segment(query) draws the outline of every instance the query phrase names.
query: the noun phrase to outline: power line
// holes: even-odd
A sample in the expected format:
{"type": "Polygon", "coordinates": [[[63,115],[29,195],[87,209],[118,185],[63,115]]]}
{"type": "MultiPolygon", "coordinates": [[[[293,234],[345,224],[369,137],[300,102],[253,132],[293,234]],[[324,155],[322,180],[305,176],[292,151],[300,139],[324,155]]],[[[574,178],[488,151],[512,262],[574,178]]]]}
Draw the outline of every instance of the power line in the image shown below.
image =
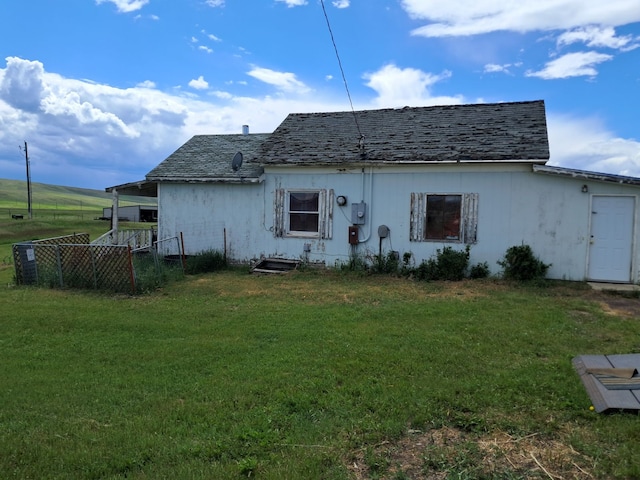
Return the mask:
{"type": "Polygon", "coordinates": [[[320,1],[327,25],[336,56],[349,101],[356,127],[360,136],[359,143],[361,151],[364,151],[364,140],[365,136],[362,134],[353,105],[353,104],[345,74],[333,33],[327,13],[325,7],[324,0],[320,0],[320,1]]]}

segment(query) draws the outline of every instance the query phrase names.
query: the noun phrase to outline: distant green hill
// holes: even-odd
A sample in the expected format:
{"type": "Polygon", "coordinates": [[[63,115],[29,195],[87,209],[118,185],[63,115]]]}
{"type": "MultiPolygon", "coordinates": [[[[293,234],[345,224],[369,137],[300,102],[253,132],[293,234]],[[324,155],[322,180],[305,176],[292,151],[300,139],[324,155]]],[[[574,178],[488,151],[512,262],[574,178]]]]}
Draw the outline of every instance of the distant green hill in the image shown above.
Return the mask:
{"type": "MultiPolygon", "coordinates": [[[[32,183],[32,208],[37,209],[100,209],[111,206],[112,195],[103,191],[38,183],[32,183]]],[[[27,181],[0,179],[0,208],[27,209],[27,181]]],[[[157,204],[157,199],[153,198],[121,195],[119,199],[119,205],[130,205],[134,204],[151,205],[157,204]]]]}

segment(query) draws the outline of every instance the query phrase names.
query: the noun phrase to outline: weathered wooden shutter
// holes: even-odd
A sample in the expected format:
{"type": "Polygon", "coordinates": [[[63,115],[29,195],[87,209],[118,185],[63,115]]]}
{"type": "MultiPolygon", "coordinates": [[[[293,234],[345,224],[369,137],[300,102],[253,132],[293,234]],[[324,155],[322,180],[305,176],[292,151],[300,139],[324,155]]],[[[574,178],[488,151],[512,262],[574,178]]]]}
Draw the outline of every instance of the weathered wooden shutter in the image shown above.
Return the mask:
{"type": "Polygon", "coordinates": [[[427,194],[423,193],[411,193],[410,218],[410,241],[424,241],[424,231],[426,216],[426,202],[427,194]]]}
{"type": "Polygon", "coordinates": [[[462,230],[462,241],[466,244],[473,244],[477,243],[478,204],[478,193],[472,193],[470,194],[464,194],[462,200],[463,203],[462,208],[463,223],[462,230]]]}
{"type": "Polygon", "coordinates": [[[320,210],[319,215],[320,220],[319,230],[320,238],[325,239],[332,239],[333,225],[332,226],[333,216],[334,194],[334,189],[326,190],[324,189],[319,191],[319,206],[320,210]]]}
{"type": "Polygon", "coordinates": [[[274,234],[274,237],[283,237],[285,233],[285,190],[280,188],[275,190],[274,195],[274,226],[273,230],[274,234]]]}

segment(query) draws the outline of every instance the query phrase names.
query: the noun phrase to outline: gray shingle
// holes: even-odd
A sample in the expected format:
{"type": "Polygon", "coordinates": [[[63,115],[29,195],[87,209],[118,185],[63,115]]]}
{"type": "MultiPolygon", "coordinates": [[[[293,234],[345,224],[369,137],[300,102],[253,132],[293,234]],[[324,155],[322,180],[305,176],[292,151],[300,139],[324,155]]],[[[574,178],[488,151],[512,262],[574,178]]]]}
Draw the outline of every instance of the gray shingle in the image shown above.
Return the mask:
{"type": "Polygon", "coordinates": [[[159,181],[224,182],[240,182],[258,179],[264,173],[261,165],[252,161],[256,156],[259,146],[268,138],[269,134],[230,134],[228,135],[197,135],[193,137],[147,174],[146,179],[152,181],[159,181]],[[242,152],[244,160],[241,167],[235,172],[232,168],[231,162],[237,152],[242,152]]]}
{"type": "Polygon", "coordinates": [[[544,101],[526,102],[443,106],[358,111],[351,112],[290,114],[261,147],[259,161],[265,165],[291,164],[302,165],[323,165],[386,162],[491,161],[505,161],[522,160],[544,163],[549,157],[544,101]],[[364,138],[366,157],[361,156],[356,119],[364,138]]]}

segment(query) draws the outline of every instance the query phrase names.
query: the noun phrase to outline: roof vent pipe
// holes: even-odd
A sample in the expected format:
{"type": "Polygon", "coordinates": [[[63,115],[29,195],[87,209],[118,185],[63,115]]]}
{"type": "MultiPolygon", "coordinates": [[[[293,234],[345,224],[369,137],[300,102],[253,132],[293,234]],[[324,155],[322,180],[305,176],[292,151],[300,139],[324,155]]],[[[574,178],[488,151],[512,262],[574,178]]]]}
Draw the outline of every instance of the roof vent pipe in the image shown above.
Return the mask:
{"type": "Polygon", "coordinates": [[[249,135],[249,125],[243,125],[242,128],[242,134],[245,135],[249,135]]]}

